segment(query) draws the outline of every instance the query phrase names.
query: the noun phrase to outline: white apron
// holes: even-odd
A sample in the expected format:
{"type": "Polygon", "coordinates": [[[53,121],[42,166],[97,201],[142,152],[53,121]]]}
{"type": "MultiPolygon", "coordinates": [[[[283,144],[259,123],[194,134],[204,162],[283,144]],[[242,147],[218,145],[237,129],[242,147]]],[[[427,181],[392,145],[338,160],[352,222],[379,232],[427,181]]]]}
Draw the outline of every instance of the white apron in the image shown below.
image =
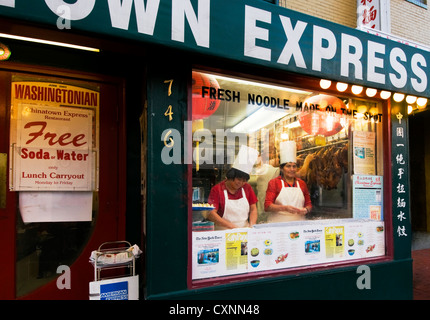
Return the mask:
{"type": "MultiPolygon", "coordinates": [[[[275,200],[275,204],[282,205],[288,205],[293,206],[299,208],[303,208],[305,201],[304,195],[299,185],[298,181],[296,181],[296,187],[285,187],[284,180],[281,180],[282,184],[282,188],[279,194],[275,200]]],[[[285,222],[292,221],[305,220],[305,216],[301,214],[298,214],[286,212],[270,212],[268,218],[268,223],[285,222]]]]}
{"type": "MultiPolygon", "coordinates": [[[[248,227],[249,223],[248,224],[249,212],[249,203],[246,197],[245,192],[243,188],[241,188],[242,192],[242,198],[234,200],[228,199],[228,194],[226,189],[224,190],[225,200],[225,205],[223,218],[233,223],[239,227],[248,227]]],[[[216,230],[222,230],[229,229],[221,226],[216,226],[216,230]]]]}

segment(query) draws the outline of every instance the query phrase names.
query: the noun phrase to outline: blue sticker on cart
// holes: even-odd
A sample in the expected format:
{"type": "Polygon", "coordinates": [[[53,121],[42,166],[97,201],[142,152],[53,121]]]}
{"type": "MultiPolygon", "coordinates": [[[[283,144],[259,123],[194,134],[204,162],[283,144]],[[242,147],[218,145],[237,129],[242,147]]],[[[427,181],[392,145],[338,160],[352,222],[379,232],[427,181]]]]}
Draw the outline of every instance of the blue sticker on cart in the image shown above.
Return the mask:
{"type": "Polygon", "coordinates": [[[128,300],[128,284],[127,280],[122,282],[112,283],[108,284],[100,285],[100,300],[128,300]]]}

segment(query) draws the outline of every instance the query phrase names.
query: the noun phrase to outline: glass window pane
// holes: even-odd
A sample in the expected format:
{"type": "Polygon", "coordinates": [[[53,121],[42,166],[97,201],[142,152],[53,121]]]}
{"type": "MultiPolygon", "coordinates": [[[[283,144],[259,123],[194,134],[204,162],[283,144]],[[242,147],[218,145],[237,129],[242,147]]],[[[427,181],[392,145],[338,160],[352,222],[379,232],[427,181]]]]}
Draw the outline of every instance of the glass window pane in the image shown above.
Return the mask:
{"type": "Polygon", "coordinates": [[[383,174],[382,105],[378,102],[324,94],[301,88],[299,84],[294,88],[215,74],[193,71],[193,170],[192,175],[193,223],[193,279],[199,279],[295,267],[381,255],[385,255],[383,212],[383,174]],[[288,255],[290,263],[282,263],[288,255]]]}
{"type": "MultiPolygon", "coordinates": [[[[57,268],[62,265],[70,267],[75,260],[81,253],[88,241],[93,231],[94,222],[67,222],[23,223],[21,216],[18,210],[17,215],[17,239],[16,278],[16,293],[17,297],[23,296],[44,285],[58,277],[57,268]]],[[[95,206],[93,221],[96,222],[97,210],[97,206],[95,206]]]]}

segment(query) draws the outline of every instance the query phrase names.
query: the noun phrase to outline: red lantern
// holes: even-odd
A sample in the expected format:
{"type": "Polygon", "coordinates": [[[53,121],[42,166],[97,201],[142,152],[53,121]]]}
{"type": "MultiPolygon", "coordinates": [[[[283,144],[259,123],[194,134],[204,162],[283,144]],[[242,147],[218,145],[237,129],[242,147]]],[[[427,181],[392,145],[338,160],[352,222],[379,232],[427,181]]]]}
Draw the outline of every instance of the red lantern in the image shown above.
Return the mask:
{"type": "Polygon", "coordinates": [[[341,99],[333,96],[326,95],[322,95],[313,96],[305,100],[302,106],[303,110],[299,116],[299,121],[303,130],[310,134],[315,135],[331,136],[342,130],[345,125],[345,121],[342,121],[343,114],[342,109],[346,109],[346,106],[341,99]]]}
{"type": "Polygon", "coordinates": [[[8,60],[11,54],[11,52],[7,46],[1,43],[0,44],[0,61],[3,60],[8,60]]]}
{"type": "Polygon", "coordinates": [[[210,89],[214,92],[218,92],[219,86],[218,82],[214,77],[210,75],[197,72],[192,72],[192,120],[203,119],[213,114],[217,109],[220,103],[220,100],[210,98],[210,89]],[[202,87],[206,87],[203,92],[202,87]]]}

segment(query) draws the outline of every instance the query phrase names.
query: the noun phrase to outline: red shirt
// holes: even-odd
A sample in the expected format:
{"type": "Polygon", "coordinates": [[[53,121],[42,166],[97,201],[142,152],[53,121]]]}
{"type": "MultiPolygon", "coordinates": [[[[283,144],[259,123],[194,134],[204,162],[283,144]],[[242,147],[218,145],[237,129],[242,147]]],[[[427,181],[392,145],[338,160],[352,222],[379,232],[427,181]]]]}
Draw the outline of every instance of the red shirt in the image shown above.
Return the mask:
{"type": "Polygon", "coordinates": [[[225,183],[226,179],[213,187],[210,192],[208,199],[208,203],[213,205],[217,210],[219,217],[223,217],[225,205],[225,201],[224,190],[227,190],[228,199],[233,200],[237,200],[242,198],[242,187],[245,192],[245,195],[250,205],[257,203],[258,200],[250,184],[246,183],[234,194],[231,194],[226,188],[225,183]]]}
{"type": "MultiPolygon", "coordinates": [[[[279,176],[269,181],[268,186],[266,193],[265,203],[264,205],[266,211],[268,209],[267,208],[270,204],[274,203],[282,188],[283,187],[282,182],[282,178],[283,177],[279,176]]],[[[302,180],[296,177],[296,181],[298,181],[300,187],[304,195],[305,200],[304,207],[311,207],[312,205],[309,192],[306,183],[302,180]]],[[[285,188],[286,187],[296,187],[296,182],[291,186],[284,181],[285,188]]]]}

